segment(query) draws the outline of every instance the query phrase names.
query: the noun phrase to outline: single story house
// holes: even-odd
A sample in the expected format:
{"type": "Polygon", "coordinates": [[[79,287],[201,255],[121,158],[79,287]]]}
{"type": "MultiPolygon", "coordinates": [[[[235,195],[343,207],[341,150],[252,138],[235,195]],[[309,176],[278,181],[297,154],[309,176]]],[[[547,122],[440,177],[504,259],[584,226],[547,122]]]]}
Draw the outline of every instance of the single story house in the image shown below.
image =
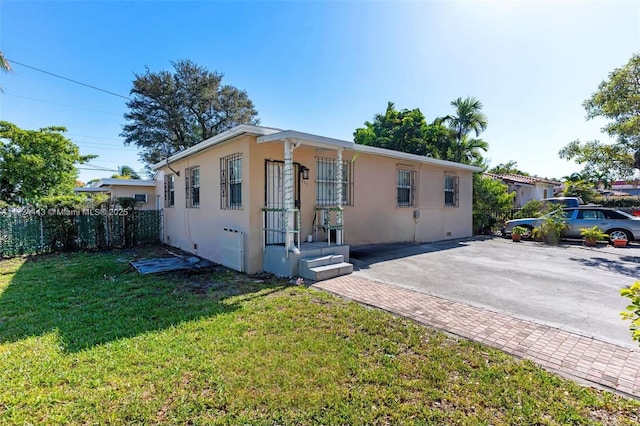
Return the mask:
{"type": "Polygon", "coordinates": [[[426,242],[472,236],[472,174],[482,170],[477,167],[363,145],[302,132],[247,125],[240,125],[177,153],[154,165],[159,193],[163,193],[163,237],[165,243],[242,271],[253,273],[263,270],[286,276],[296,276],[302,267],[298,260],[317,255],[340,255],[348,261],[349,245],[397,242],[426,242]]]}
{"type": "Polygon", "coordinates": [[[611,190],[616,192],[610,195],[622,196],[621,192],[622,193],[626,194],[624,195],[640,196],[640,181],[636,179],[627,181],[625,180],[617,180],[612,183],[611,190]]]}
{"type": "Polygon", "coordinates": [[[562,187],[562,183],[558,182],[531,176],[527,176],[516,174],[503,174],[485,173],[485,175],[501,181],[507,186],[509,192],[515,192],[514,203],[515,207],[521,207],[531,200],[539,200],[554,197],[556,192],[559,192],[562,187]]]}
{"type": "Polygon", "coordinates": [[[73,191],[77,194],[92,194],[99,193],[109,195],[111,200],[114,201],[122,197],[133,198],[138,201],[138,208],[142,210],[155,210],[161,208],[160,195],[156,196],[156,182],[152,180],[130,179],[102,178],[90,186],[80,187],[76,187],[73,191]]]}

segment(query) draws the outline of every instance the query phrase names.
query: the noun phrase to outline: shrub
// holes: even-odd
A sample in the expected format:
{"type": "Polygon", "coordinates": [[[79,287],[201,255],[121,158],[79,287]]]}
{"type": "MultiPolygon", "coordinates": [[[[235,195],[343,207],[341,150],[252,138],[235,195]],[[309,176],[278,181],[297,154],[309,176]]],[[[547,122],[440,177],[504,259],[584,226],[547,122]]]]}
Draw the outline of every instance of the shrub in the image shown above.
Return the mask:
{"type": "Polygon", "coordinates": [[[544,240],[548,244],[556,244],[559,242],[562,232],[566,227],[566,218],[562,210],[557,210],[546,215],[541,225],[533,230],[533,237],[540,240],[544,240]]]}
{"type": "Polygon", "coordinates": [[[602,197],[595,200],[593,202],[601,205],[605,207],[615,208],[619,208],[636,207],[640,208],[640,197],[636,196],[627,196],[623,197],[616,197],[604,198],[602,197]]]}
{"type": "Polygon", "coordinates": [[[621,289],[620,292],[621,296],[627,297],[631,300],[631,304],[627,306],[625,311],[620,314],[623,320],[631,320],[631,325],[629,326],[633,340],[640,342],[640,281],[636,281],[635,283],[628,287],[621,289]]]}
{"type": "Polygon", "coordinates": [[[517,212],[515,213],[514,218],[517,219],[525,218],[538,217],[542,216],[550,211],[551,207],[547,205],[540,200],[530,200],[517,212]]]}

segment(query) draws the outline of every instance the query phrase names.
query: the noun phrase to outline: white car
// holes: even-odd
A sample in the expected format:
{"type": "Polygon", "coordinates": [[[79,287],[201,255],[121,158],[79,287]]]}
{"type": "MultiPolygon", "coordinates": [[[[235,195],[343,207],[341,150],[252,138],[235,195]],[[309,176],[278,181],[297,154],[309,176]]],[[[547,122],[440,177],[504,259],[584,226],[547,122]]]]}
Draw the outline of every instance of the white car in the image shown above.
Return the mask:
{"type": "MultiPolygon", "coordinates": [[[[629,241],[640,240],[640,218],[615,209],[588,205],[579,207],[562,209],[567,225],[562,234],[563,238],[582,238],[581,233],[582,229],[597,226],[605,233],[609,235],[609,240],[622,239],[629,241]]],[[[502,235],[506,237],[510,236],[513,227],[518,226],[526,228],[529,231],[522,235],[522,238],[530,238],[533,229],[539,227],[545,220],[546,215],[538,218],[515,219],[506,222],[502,230],[502,235]]]]}

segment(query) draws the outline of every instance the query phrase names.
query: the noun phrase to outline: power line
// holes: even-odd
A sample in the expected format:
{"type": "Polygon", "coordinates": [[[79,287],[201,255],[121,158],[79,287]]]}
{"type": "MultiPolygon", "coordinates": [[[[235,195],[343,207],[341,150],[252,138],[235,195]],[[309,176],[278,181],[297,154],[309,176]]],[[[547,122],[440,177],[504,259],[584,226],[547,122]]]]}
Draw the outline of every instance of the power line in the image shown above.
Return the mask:
{"type": "Polygon", "coordinates": [[[76,84],[91,88],[108,94],[128,100],[131,98],[116,93],[87,84],[65,77],[28,65],[6,58],[8,62],[38,71],[52,76],[72,82],[76,84]]]}
{"type": "Polygon", "coordinates": [[[55,102],[23,96],[5,92],[1,95],[6,96],[10,96],[24,99],[32,101],[51,104],[65,107],[93,112],[99,113],[116,116],[121,116],[121,114],[112,113],[104,111],[97,110],[81,107],[70,105],[63,104],[55,102]]]}

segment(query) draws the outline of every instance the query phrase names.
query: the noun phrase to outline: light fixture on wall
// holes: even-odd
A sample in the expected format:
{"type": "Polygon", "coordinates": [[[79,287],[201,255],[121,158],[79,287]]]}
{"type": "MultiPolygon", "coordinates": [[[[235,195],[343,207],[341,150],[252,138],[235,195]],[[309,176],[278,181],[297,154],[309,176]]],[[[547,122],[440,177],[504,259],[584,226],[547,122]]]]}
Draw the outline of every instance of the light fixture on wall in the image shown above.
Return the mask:
{"type": "Polygon", "coordinates": [[[302,175],[302,179],[304,180],[308,180],[309,178],[309,170],[307,167],[303,166],[301,166],[300,172],[302,175]]]}

